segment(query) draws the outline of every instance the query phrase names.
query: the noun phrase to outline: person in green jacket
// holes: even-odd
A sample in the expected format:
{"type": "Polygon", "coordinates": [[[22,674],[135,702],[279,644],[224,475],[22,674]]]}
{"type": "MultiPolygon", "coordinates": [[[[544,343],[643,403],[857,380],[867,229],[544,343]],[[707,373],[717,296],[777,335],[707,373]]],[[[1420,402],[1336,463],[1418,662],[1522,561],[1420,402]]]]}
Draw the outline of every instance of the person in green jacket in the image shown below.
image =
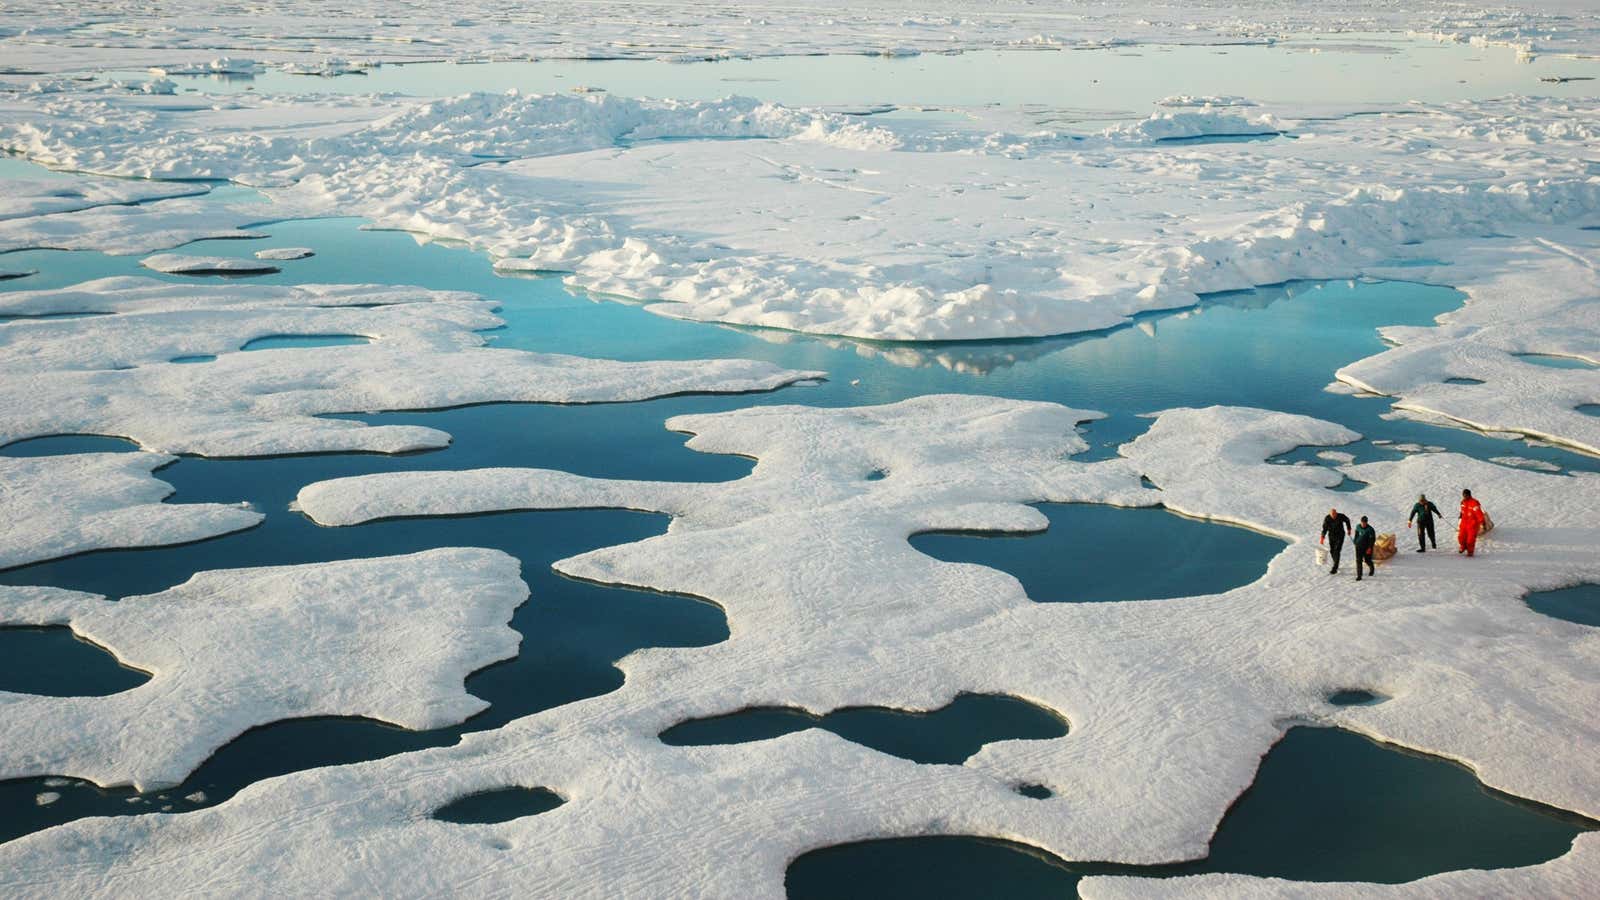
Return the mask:
{"type": "Polygon", "coordinates": [[[1434,518],[1443,516],[1439,509],[1427,499],[1426,494],[1420,494],[1408,517],[1408,528],[1412,527],[1413,520],[1416,520],[1416,529],[1419,542],[1418,552],[1425,552],[1429,543],[1437,550],[1435,534],[1434,518]]]}
{"type": "Polygon", "coordinates": [[[1374,528],[1370,525],[1366,516],[1362,516],[1359,523],[1354,530],[1353,541],[1356,554],[1356,580],[1361,581],[1363,576],[1362,567],[1364,562],[1370,575],[1375,575],[1375,567],[1373,559],[1373,554],[1376,541],[1376,533],[1374,528]]]}

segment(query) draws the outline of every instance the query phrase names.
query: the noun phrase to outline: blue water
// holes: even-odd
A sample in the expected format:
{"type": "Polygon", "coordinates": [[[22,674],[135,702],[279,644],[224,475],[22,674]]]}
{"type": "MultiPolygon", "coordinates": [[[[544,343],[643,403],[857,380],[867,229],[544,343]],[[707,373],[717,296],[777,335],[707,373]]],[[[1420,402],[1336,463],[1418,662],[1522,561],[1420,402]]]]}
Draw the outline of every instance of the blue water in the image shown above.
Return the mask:
{"type": "Polygon", "coordinates": [[[470,795],[458,799],[436,810],[432,817],[442,821],[465,824],[494,824],[541,813],[557,808],[565,802],[558,794],[543,788],[509,787],[470,795]]]}
{"type": "Polygon", "coordinates": [[[105,696],[133,688],[149,680],[149,674],[120,665],[113,654],[101,647],[78,637],[71,629],[63,626],[44,627],[0,627],[0,691],[49,696],[105,696]]]}
{"type": "MultiPolygon", "coordinates": [[[[252,339],[239,348],[244,351],[257,351],[290,348],[312,348],[359,345],[372,343],[370,338],[357,335],[275,335],[252,339]]],[[[177,361],[200,361],[200,357],[180,357],[177,361]]]]}
{"type": "Polygon", "coordinates": [[[78,453],[135,452],[139,449],[137,444],[129,440],[113,436],[82,435],[43,436],[0,446],[0,455],[16,457],[37,457],[78,453]]]}
{"type": "Polygon", "coordinates": [[[1264,574],[1271,559],[1286,546],[1284,542],[1247,529],[1186,518],[1158,508],[1127,509],[1085,504],[1038,504],[1050,522],[1046,532],[1027,535],[997,535],[977,533],[922,533],[909,540],[917,550],[944,561],[982,564],[1015,575],[1031,599],[1040,602],[1097,602],[1162,599],[1219,593],[1254,582],[1264,574]],[[1123,572],[1123,561],[1136,557],[1139,564],[1123,572]]]}
{"type": "Polygon", "coordinates": [[[1586,584],[1564,589],[1531,593],[1525,599],[1530,608],[1545,615],[1583,625],[1600,627],[1600,584],[1586,584]]]}
{"type": "Polygon", "coordinates": [[[1383,702],[1384,697],[1372,691],[1358,688],[1350,688],[1337,691],[1329,695],[1327,699],[1328,703],[1335,706],[1356,706],[1373,705],[1383,702]]]}
{"type": "Polygon", "coordinates": [[[800,856],[787,868],[786,887],[790,900],[930,896],[944,898],[1056,898],[1077,896],[1078,880],[1088,874],[1120,874],[1165,877],[1213,872],[1233,872],[1295,880],[1401,882],[1460,868],[1530,866],[1565,853],[1576,835],[1600,824],[1485,790],[1466,769],[1441,759],[1417,755],[1338,730],[1300,727],[1292,729],[1266,756],[1250,789],[1236,801],[1217,829],[1207,859],[1189,864],[1143,867],[1067,862],[1035,848],[994,839],[952,836],[890,839],[827,847],[800,856]]]}
{"type": "Polygon", "coordinates": [[[720,716],[691,720],[673,726],[660,734],[662,742],[676,747],[742,743],[769,739],[810,728],[821,728],[853,742],[893,756],[927,764],[961,764],[988,743],[1001,740],[1057,738],[1068,734],[1068,723],[1054,712],[1018,698],[1000,695],[962,694],[940,709],[922,713],[876,707],[856,707],[837,710],[818,716],[796,708],[778,707],[754,708],[720,716]]]}
{"type": "MultiPolygon", "coordinates": [[[[600,301],[568,290],[556,278],[498,278],[483,256],[398,233],[360,230],[352,219],[270,223],[271,241],[316,247],[318,254],[257,282],[380,282],[477,291],[501,303],[505,327],[485,335],[493,345],[623,359],[759,358],[789,367],[829,370],[827,383],[756,395],[675,397],[641,403],[582,406],[491,404],[440,411],[347,416],[371,423],[418,423],[448,431],[455,440],[443,451],[402,455],[343,454],[232,460],[183,459],[158,474],[177,489],[172,502],[251,502],[267,519],[249,531],[180,547],[93,553],[0,573],[2,583],[59,585],[118,597],[160,591],[206,569],[299,563],[401,553],[441,546],[498,547],[520,558],[533,595],[512,620],[524,639],[519,657],[472,675],[467,688],[493,706],[460,727],[416,733],[361,719],[305,719],[260,727],[228,745],[177,789],[150,795],[98,790],[79,781],[47,788],[41,778],[0,783],[0,840],[84,816],[190,809],[219,802],[250,783],[281,773],[452,743],[462,733],[616,688],[622,679],[613,662],[637,647],[703,645],[726,638],[727,624],[719,609],[699,601],[569,581],[552,573],[550,563],[579,552],[660,534],[666,520],[636,513],[588,510],[380,522],[349,528],[321,529],[287,507],[300,487],[316,480],[373,472],[508,465],[549,467],[603,477],[715,482],[748,474],[751,460],[691,452],[661,424],[671,416],[782,402],[837,406],[887,402],[938,391],[1050,400],[1110,413],[1087,427],[1091,458],[1104,458],[1150,423],[1139,415],[1172,406],[1230,403],[1274,408],[1338,421],[1368,435],[1350,450],[1363,460],[1395,458],[1370,438],[1441,445],[1480,457],[1505,454],[1508,445],[1471,432],[1379,418],[1389,403],[1322,391],[1337,366],[1384,349],[1373,329],[1384,324],[1425,324],[1462,301],[1453,290],[1407,283],[1298,283],[1212,297],[1190,314],[1147,316],[1136,326],[1074,337],[916,346],[806,337],[676,321],[621,302],[600,301]],[[37,807],[33,795],[46,788],[63,794],[54,805],[37,807]]],[[[1149,541],[1100,546],[1107,597],[1146,593],[1138,563],[1153,546],[1183,549],[1199,532],[1262,540],[1259,536],[1147,510],[1149,541]]],[[[40,271],[13,289],[64,286],[93,276],[133,274],[182,282],[137,268],[137,260],[83,252],[25,251],[5,261],[40,271]]],[[[1454,787],[1402,783],[1396,791],[1423,799],[1407,812],[1417,833],[1448,825],[1454,787]]],[[[15,455],[129,448],[114,437],[56,436],[11,445],[0,452],[15,455]]],[[[1597,461],[1555,447],[1517,447],[1517,454],[1554,461],[1569,469],[1597,470],[1597,461]]],[[[185,252],[245,256],[261,245],[252,241],[207,241],[188,246],[185,252]]],[[[1041,571],[1037,598],[1060,594],[1041,571]]],[[[1004,733],[987,718],[972,733],[1004,733]]],[[[1049,532],[1014,544],[1052,540],[1049,532]]]]}

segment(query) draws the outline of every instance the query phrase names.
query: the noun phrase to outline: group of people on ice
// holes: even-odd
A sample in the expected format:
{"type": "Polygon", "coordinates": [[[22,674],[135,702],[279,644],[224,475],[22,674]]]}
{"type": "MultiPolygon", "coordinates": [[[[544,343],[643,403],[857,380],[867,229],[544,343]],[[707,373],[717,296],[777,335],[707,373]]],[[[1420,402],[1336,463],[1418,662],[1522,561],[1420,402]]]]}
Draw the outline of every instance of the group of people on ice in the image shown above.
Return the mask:
{"type": "MultiPolygon", "coordinates": [[[[1319,543],[1327,546],[1332,562],[1330,574],[1338,573],[1343,546],[1347,535],[1351,537],[1356,554],[1356,581],[1363,580],[1363,564],[1368,575],[1375,575],[1374,553],[1379,537],[1365,515],[1353,528],[1350,518],[1333,508],[1323,520],[1319,543]]],[[[1488,518],[1470,490],[1463,489],[1457,535],[1459,553],[1470,557],[1475,555],[1478,537],[1489,528],[1488,518]]],[[[1417,553],[1426,552],[1430,544],[1437,551],[1434,517],[1443,518],[1443,514],[1423,493],[1413,506],[1407,521],[1407,528],[1415,528],[1419,543],[1417,553]]]]}

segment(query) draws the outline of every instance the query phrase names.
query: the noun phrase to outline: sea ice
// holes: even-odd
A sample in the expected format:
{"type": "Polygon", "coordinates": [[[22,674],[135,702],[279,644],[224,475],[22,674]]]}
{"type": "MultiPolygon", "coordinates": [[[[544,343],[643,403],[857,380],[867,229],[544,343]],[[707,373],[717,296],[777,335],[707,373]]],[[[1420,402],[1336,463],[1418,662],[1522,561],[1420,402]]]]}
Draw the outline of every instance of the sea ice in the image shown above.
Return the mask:
{"type": "Polygon", "coordinates": [[[254,254],[257,259],[268,260],[296,260],[310,257],[316,254],[313,249],[305,247],[284,247],[259,250],[254,254]]]}
{"type": "MultiPolygon", "coordinates": [[[[1593,754],[1600,640],[1581,627],[1535,614],[1519,600],[1523,592],[1600,577],[1600,542],[1587,512],[1600,497],[1600,479],[1550,476],[1444,454],[1346,468],[1371,486],[1340,506],[1394,529],[1419,488],[1441,495],[1469,483],[1500,522],[1493,556],[1405,555],[1362,586],[1312,565],[1310,541],[1339,473],[1263,462],[1298,445],[1332,445],[1356,438],[1340,426],[1285,414],[1226,408],[1169,411],[1112,461],[1076,464],[1061,455],[1086,448],[1072,426],[1093,414],[1044,404],[971,397],[923,397],[890,406],[849,409],[770,407],[670,420],[698,450],[757,456],[750,477],[716,485],[613,482],[539,470],[390,473],[307,486],[299,504],[320,522],[351,523],[375,517],[611,504],[673,513],[668,534],[557,562],[568,576],[708,597],[728,612],[731,638],[710,648],[642,650],[621,661],[626,683],[611,694],[544,711],[450,747],[278,778],[220,806],[179,817],[79,821],[0,848],[3,878],[60,891],[134,892],[206,876],[219,891],[269,880],[282,889],[430,893],[471,878],[478,889],[513,891],[560,883],[572,892],[779,895],[788,860],[827,843],[919,833],[966,833],[1019,839],[1068,858],[1151,863],[1201,856],[1214,827],[1288,722],[1328,723],[1470,764],[1488,785],[1593,816],[1600,810],[1593,754]],[[1035,530],[1044,524],[1032,500],[1152,503],[1153,496],[1191,514],[1243,523],[1293,539],[1259,582],[1224,594],[1153,603],[1036,604],[1003,572],[934,560],[910,549],[904,538],[923,529],[1035,530]],[[815,731],[729,747],[667,748],[654,737],[674,723],[754,706],[939,708],[960,692],[1011,693],[1066,716],[1074,727],[1065,739],[992,743],[962,766],[917,766],[815,731]],[[454,798],[509,785],[541,785],[569,799],[559,810],[494,826],[494,841],[426,818],[454,798]],[[1349,684],[1372,685],[1390,699],[1372,706],[1328,707],[1327,694],[1349,684]],[[1042,801],[1015,794],[1015,783],[1045,784],[1055,795],[1042,801]],[[701,809],[664,833],[659,810],[701,809]],[[1548,765],[1549,746],[1574,747],[1563,766],[1548,765]],[[1138,487],[1139,473],[1163,484],[1159,494],[1138,487]],[[145,861],[137,871],[117,863],[131,852],[145,861]],[[895,477],[867,482],[865,473],[885,467],[895,477]],[[628,865],[616,865],[617,845],[630,847],[628,865]],[[711,790],[727,802],[695,805],[711,790]],[[338,848],[312,835],[341,834],[338,848]],[[343,861],[359,846],[362,866],[343,861]]],[[[1587,843],[1531,876],[1569,884],[1587,843]]],[[[1461,885],[1505,875],[1460,873],[1461,885]]]]}
{"type": "Polygon", "coordinates": [[[1390,327],[1380,330],[1392,349],[1340,368],[1338,378],[1362,389],[1396,397],[1396,410],[1468,425],[1487,432],[1526,434],[1600,455],[1600,418],[1583,414],[1578,407],[1600,402],[1600,372],[1590,368],[1556,369],[1534,365],[1518,357],[1525,354],[1562,354],[1600,364],[1600,317],[1595,314],[1595,297],[1600,296],[1600,233],[1576,228],[1527,230],[1527,239],[1492,243],[1439,241],[1429,253],[1451,260],[1451,282],[1471,298],[1461,310],[1444,315],[1436,328],[1390,327]]]}
{"type": "Polygon", "coordinates": [[[267,262],[232,257],[198,256],[183,254],[167,253],[154,255],[140,261],[141,266],[163,273],[199,275],[214,274],[265,274],[279,271],[278,267],[267,262]]]}
{"type": "Polygon", "coordinates": [[[207,59],[245,47],[265,63],[319,66],[333,46],[342,53],[396,61],[441,59],[654,59],[716,60],[734,57],[836,53],[909,55],[1005,47],[1080,50],[1150,43],[1211,44],[1267,43],[1295,33],[1410,32],[1443,42],[1515,48],[1525,59],[1543,53],[1600,53],[1600,16],[1582,3],[1515,3],[1473,10],[1440,0],[1402,4],[1371,0],[1311,5],[1245,0],[1187,3],[1178,15],[1171,6],[1144,2],[1070,8],[1070,13],[1023,3],[938,0],[911,9],[903,4],[858,5],[842,15],[839,5],[815,1],[745,0],[736,7],[708,7],[700,3],[615,0],[602,7],[566,0],[510,8],[475,0],[464,3],[431,0],[399,6],[366,1],[331,9],[324,4],[298,0],[264,10],[245,10],[211,1],[175,9],[124,3],[87,10],[69,5],[39,5],[9,9],[1,46],[13,68],[47,72],[155,66],[170,74],[257,73],[262,66],[251,59],[207,59]]]}
{"type": "Polygon", "coordinates": [[[366,716],[413,729],[437,728],[464,720],[487,705],[464,691],[462,680],[475,669],[515,655],[520,637],[507,623],[528,593],[515,559],[499,551],[454,548],[402,556],[302,565],[202,572],[162,593],[110,602],[89,594],[43,588],[0,588],[0,625],[64,625],[116,653],[122,663],[150,671],[149,682],[118,694],[95,697],[46,697],[0,693],[0,705],[7,727],[0,731],[0,778],[56,774],[89,779],[102,786],[132,784],[144,791],[177,784],[217,748],[251,727],[288,718],[322,715],[366,716]]]}
{"type": "Polygon", "coordinates": [[[84,176],[67,181],[51,179],[7,179],[4,197],[0,197],[0,220],[66,212],[108,205],[125,205],[208,193],[209,187],[203,184],[141,181],[90,177],[84,176]]]}
{"type": "Polygon", "coordinates": [[[619,362],[485,347],[481,330],[500,324],[490,303],[469,295],[389,287],[335,286],[189,287],[128,278],[97,281],[62,290],[12,294],[0,299],[0,310],[38,315],[64,311],[113,313],[72,319],[16,320],[0,324],[0,394],[16,401],[0,404],[0,443],[59,433],[122,435],[150,450],[225,456],[352,450],[398,452],[447,446],[448,434],[421,426],[368,426],[356,421],[324,417],[330,413],[433,408],[490,402],[588,403],[643,399],[677,393],[765,391],[823,374],[788,371],[764,362],[737,360],[619,362]],[[250,340],[274,334],[367,334],[372,343],[332,348],[279,349],[270,354],[233,353],[250,340]],[[217,356],[205,365],[170,364],[175,357],[217,356]]]}
{"type": "Polygon", "coordinates": [[[199,540],[252,527],[263,518],[261,514],[238,506],[213,503],[168,504],[161,501],[172,493],[172,487],[151,474],[176,458],[154,453],[96,453],[33,457],[0,457],[0,569],[101,549],[157,546],[199,540]]]}
{"type": "Polygon", "coordinates": [[[135,255],[164,250],[203,239],[266,237],[262,234],[237,227],[237,222],[249,215],[216,203],[182,198],[134,205],[110,205],[72,211],[0,220],[0,253],[33,248],[76,250],[96,250],[114,255],[135,255]]]}

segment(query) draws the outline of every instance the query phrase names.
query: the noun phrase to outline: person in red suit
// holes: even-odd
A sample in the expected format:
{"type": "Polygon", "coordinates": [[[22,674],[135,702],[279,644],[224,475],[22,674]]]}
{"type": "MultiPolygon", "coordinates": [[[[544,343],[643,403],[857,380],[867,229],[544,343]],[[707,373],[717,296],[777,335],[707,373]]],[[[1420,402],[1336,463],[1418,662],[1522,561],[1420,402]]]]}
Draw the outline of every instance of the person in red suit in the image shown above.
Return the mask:
{"type": "Polygon", "coordinates": [[[1459,513],[1458,536],[1458,553],[1464,553],[1470,557],[1474,555],[1477,539],[1484,523],[1484,515],[1479,501],[1473,498],[1470,490],[1464,488],[1459,513]]]}

